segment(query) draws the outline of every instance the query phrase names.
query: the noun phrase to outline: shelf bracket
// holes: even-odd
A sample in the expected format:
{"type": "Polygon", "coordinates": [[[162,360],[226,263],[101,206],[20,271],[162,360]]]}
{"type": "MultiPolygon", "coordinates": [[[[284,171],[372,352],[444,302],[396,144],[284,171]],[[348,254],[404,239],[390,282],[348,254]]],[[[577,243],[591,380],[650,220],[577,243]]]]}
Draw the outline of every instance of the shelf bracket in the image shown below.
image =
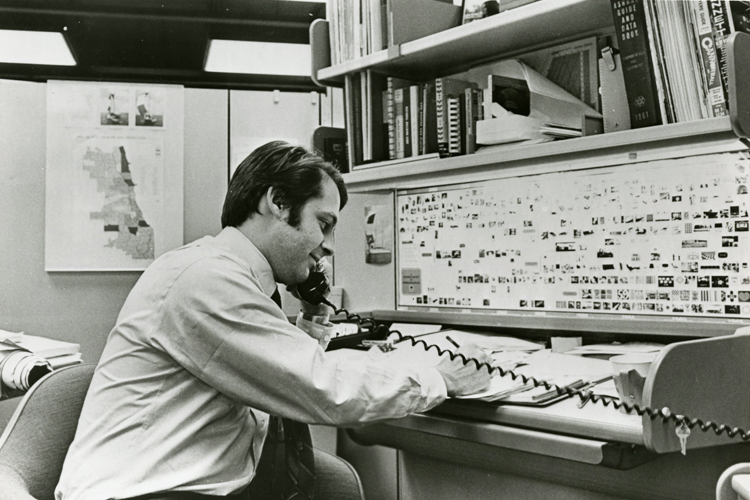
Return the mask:
{"type": "Polygon", "coordinates": [[[314,83],[322,87],[344,87],[344,78],[334,79],[322,81],[318,79],[318,71],[331,66],[331,51],[329,33],[329,21],[322,19],[315,19],[310,26],[311,62],[311,77],[314,83]]]}

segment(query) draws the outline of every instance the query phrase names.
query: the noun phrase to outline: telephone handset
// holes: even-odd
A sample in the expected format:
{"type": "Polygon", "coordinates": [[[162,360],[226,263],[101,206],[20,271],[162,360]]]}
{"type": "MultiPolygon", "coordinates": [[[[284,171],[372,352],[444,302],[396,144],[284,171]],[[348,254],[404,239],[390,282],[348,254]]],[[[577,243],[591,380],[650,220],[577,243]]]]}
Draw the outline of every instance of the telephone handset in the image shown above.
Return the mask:
{"type": "Polygon", "coordinates": [[[338,309],[324,297],[331,287],[324,273],[317,271],[312,271],[306,281],[297,285],[297,293],[301,299],[311,304],[317,305],[322,303],[332,308],[336,314],[345,313],[348,320],[355,320],[363,330],[368,330],[370,338],[386,339],[391,335],[395,335],[399,338],[393,343],[408,341],[414,346],[421,344],[425,350],[436,349],[439,355],[447,353],[451,359],[460,358],[464,364],[474,363],[477,369],[487,368],[490,373],[499,372],[500,376],[510,375],[513,380],[520,377],[524,383],[531,382],[536,387],[541,385],[548,389],[556,389],[560,395],[564,394],[570,397],[578,396],[582,402],[589,401],[607,406],[611,403],[616,410],[622,407],[629,413],[633,411],[640,415],[646,415],[652,420],[660,417],[665,425],[670,419],[674,422],[678,437],[696,426],[704,432],[713,431],[718,435],[724,432],[731,438],[738,434],[744,442],[750,440],[750,431],[696,418],[690,418],[685,415],[675,415],[667,407],[657,410],[647,407],[611,400],[576,388],[562,387],[531,377],[498,367],[492,366],[450,351],[446,351],[435,345],[428,344],[423,340],[403,335],[398,330],[391,330],[383,324],[379,324],[372,318],[362,318],[356,314],[352,314],[343,308],[338,309]]]}
{"type": "Polygon", "coordinates": [[[328,301],[325,297],[325,294],[330,290],[330,286],[324,272],[312,271],[304,282],[297,285],[296,288],[298,294],[301,299],[311,304],[316,305],[323,303],[336,310],[335,306],[328,301]]]}

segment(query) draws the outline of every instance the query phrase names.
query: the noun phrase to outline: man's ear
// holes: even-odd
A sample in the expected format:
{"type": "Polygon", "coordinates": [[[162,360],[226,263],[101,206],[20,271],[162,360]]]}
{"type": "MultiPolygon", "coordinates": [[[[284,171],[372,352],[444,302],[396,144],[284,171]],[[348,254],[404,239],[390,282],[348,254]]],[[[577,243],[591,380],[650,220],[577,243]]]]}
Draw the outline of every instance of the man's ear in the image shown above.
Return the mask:
{"type": "Polygon", "coordinates": [[[266,213],[274,216],[282,220],[286,220],[288,213],[288,207],[285,207],[282,201],[283,198],[278,191],[274,187],[270,187],[261,201],[259,209],[261,213],[266,213]]]}

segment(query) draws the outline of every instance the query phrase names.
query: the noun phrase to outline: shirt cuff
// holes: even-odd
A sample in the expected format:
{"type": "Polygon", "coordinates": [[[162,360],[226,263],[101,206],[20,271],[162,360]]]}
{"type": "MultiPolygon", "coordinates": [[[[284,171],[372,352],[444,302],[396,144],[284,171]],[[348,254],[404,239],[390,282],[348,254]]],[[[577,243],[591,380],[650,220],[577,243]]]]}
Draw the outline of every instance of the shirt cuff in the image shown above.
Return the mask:
{"type": "Polygon", "coordinates": [[[329,315],[310,315],[301,311],[297,315],[296,327],[305,332],[313,338],[317,340],[321,345],[326,346],[330,340],[334,333],[334,326],[329,320],[329,315]]]}
{"type": "Polygon", "coordinates": [[[422,404],[419,405],[417,412],[425,412],[444,402],[447,398],[447,387],[443,378],[439,371],[434,367],[426,367],[419,370],[419,374],[421,385],[422,404]]]}

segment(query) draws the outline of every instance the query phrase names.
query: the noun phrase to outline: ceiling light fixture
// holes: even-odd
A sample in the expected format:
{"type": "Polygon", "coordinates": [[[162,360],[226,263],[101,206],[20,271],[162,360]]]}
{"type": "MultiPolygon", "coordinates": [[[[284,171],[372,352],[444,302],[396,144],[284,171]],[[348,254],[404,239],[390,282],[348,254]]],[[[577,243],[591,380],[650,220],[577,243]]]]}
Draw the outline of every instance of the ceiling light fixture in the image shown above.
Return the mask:
{"type": "Polygon", "coordinates": [[[305,44],[278,43],[229,40],[211,40],[209,44],[208,53],[204,67],[205,71],[212,72],[297,76],[311,76],[311,50],[309,45],[305,44]]]}
{"type": "Polygon", "coordinates": [[[53,65],[66,66],[75,66],[76,62],[62,33],[55,32],[10,30],[0,29],[0,63],[53,65]]]}

